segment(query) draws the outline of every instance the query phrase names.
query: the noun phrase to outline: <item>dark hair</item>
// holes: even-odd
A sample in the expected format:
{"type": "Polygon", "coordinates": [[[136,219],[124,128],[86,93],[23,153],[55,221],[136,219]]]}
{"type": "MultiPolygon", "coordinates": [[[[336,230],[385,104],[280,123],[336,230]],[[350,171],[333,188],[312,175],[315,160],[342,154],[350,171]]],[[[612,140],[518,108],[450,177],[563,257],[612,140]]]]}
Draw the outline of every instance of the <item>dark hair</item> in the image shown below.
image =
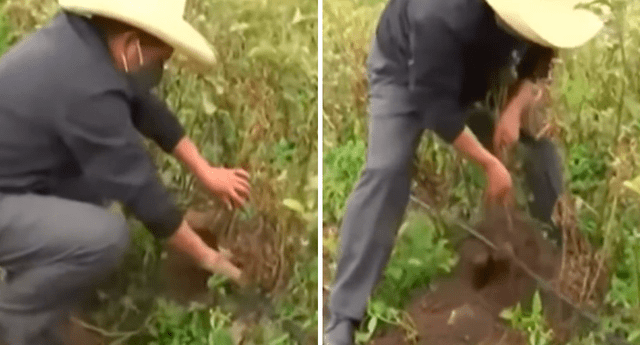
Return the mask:
{"type": "Polygon", "coordinates": [[[531,43],[527,51],[519,65],[518,70],[519,79],[530,79],[534,81],[540,79],[546,79],[549,73],[552,60],[557,54],[555,49],[531,43]]]}
{"type": "Polygon", "coordinates": [[[162,41],[151,34],[145,31],[127,23],[111,18],[98,15],[93,15],[89,21],[100,31],[105,39],[130,31],[138,32],[141,40],[154,44],[163,43],[162,41]]]}
{"type": "Polygon", "coordinates": [[[517,68],[518,77],[518,81],[508,89],[506,100],[511,100],[517,93],[518,87],[524,80],[529,80],[535,83],[542,79],[546,79],[550,73],[552,60],[557,56],[557,50],[552,48],[546,47],[530,42],[527,51],[523,57],[517,68]]]}
{"type": "Polygon", "coordinates": [[[140,31],[140,30],[131,25],[118,20],[102,16],[97,15],[93,15],[90,20],[91,23],[105,34],[110,36],[120,34],[127,31],[140,31]]]}

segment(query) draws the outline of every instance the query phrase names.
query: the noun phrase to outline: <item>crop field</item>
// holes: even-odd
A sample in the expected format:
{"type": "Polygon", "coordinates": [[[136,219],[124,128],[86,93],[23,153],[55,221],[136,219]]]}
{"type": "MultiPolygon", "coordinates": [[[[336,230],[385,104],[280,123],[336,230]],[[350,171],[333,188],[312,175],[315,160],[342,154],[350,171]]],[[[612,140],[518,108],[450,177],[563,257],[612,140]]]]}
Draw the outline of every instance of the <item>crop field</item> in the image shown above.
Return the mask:
{"type": "MultiPolygon", "coordinates": [[[[240,292],[229,282],[215,276],[206,278],[202,286],[189,287],[206,292],[206,299],[179,301],[163,289],[165,283],[194,273],[167,269],[162,262],[167,259],[162,243],[154,240],[146,229],[131,216],[132,245],[120,269],[112,275],[93,293],[83,314],[74,320],[74,328],[80,337],[98,337],[103,344],[268,344],[272,345],[317,344],[317,290],[318,282],[317,223],[318,174],[317,167],[317,83],[317,1],[267,0],[254,1],[188,0],[186,18],[206,37],[215,49],[217,64],[212,70],[197,74],[186,71],[177,60],[170,62],[158,91],[176,113],[188,134],[214,166],[241,167],[249,171],[252,188],[251,200],[244,209],[225,214],[214,198],[208,194],[177,160],[164,154],[153,143],[148,143],[149,151],[159,168],[159,177],[178,198],[182,207],[221,213],[225,228],[216,230],[225,232],[228,245],[241,251],[252,267],[264,291],[259,303],[240,292]]],[[[58,10],[54,0],[1,0],[0,53],[4,52],[21,39],[48,21],[58,10]]]]}
{"type": "MultiPolygon", "coordinates": [[[[568,193],[563,200],[563,232],[578,239],[582,250],[566,250],[562,254],[564,262],[582,262],[583,268],[564,274],[580,281],[572,291],[566,283],[565,291],[577,301],[587,303],[588,296],[595,296],[597,282],[605,281],[598,300],[601,329],[592,329],[571,338],[568,343],[586,345],[607,344],[605,335],[615,334],[632,345],[640,342],[640,198],[623,184],[640,174],[640,53],[640,3],[630,0],[597,1],[605,10],[607,25],[599,36],[581,48],[563,52],[555,65],[552,83],[549,87],[550,104],[545,110],[546,134],[557,142],[562,152],[565,184],[568,193]]],[[[325,314],[339,247],[339,228],[347,199],[364,165],[367,143],[367,85],[365,63],[371,38],[386,1],[377,0],[325,0],[323,4],[323,133],[323,295],[325,314]]],[[[407,215],[400,229],[390,263],[369,304],[365,319],[357,333],[358,344],[392,344],[411,343],[416,340],[420,321],[410,317],[414,298],[429,288],[437,279],[453,272],[461,259],[453,244],[446,226],[417,202],[410,202],[407,215]],[[396,342],[383,337],[396,333],[396,342]]],[[[471,223],[478,214],[484,184],[482,171],[456,155],[452,149],[430,134],[424,134],[415,160],[416,172],[411,192],[437,213],[471,223]]],[[[534,345],[552,344],[561,337],[544,318],[540,295],[536,293],[531,301],[507,308],[501,314],[502,323],[523,335],[524,343],[534,345]]],[[[515,187],[520,188],[519,179],[515,178],[515,187]]]]}

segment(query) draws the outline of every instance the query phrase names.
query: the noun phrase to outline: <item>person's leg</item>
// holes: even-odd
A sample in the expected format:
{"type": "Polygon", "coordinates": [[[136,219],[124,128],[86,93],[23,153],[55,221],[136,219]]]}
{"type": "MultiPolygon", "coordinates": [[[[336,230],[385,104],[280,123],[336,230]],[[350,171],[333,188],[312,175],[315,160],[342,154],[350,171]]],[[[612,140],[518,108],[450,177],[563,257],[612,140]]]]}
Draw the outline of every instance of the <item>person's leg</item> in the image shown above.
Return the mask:
{"type": "Polygon", "coordinates": [[[56,326],[64,323],[68,310],[78,302],[79,296],[97,280],[117,266],[129,244],[129,234],[127,225],[122,214],[94,205],[51,196],[23,195],[0,195],[0,265],[8,271],[7,281],[0,285],[0,341],[14,345],[44,345],[61,344],[63,335],[56,326]]]}
{"type": "Polygon", "coordinates": [[[353,340],[353,326],[363,318],[367,302],[388,261],[402,217],[409,199],[411,172],[411,165],[420,136],[423,131],[420,120],[414,113],[397,111],[404,106],[395,104],[398,100],[388,96],[371,97],[367,163],[358,183],[350,196],[341,228],[341,244],[337,270],[330,301],[331,319],[327,328],[325,339],[328,344],[334,345],[351,344],[353,340]]]}

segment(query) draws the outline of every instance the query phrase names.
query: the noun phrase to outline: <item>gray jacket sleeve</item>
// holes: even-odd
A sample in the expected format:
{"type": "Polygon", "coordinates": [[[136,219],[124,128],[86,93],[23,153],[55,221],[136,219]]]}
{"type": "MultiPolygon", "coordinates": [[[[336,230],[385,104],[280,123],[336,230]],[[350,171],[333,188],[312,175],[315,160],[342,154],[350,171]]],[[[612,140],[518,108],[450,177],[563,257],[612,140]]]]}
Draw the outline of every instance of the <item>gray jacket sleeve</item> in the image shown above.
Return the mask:
{"type": "Polygon", "coordinates": [[[162,100],[152,93],[148,92],[139,95],[135,97],[132,105],[132,119],[135,126],[143,135],[157,143],[162,150],[167,153],[171,153],[185,134],[183,127],[173,113],[162,100]]]}
{"type": "Polygon", "coordinates": [[[429,14],[420,14],[421,10],[417,9],[410,20],[410,30],[409,35],[411,59],[409,63],[409,87],[411,95],[421,114],[426,120],[427,128],[434,130],[436,134],[449,143],[453,142],[464,129],[466,119],[459,100],[462,89],[463,77],[463,58],[461,45],[443,18],[429,14]]]}
{"type": "Polygon", "coordinates": [[[182,214],[166,189],[160,184],[155,167],[142,144],[141,137],[132,123],[129,101],[124,94],[115,91],[98,94],[88,99],[83,99],[73,103],[65,113],[66,117],[61,119],[59,131],[63,142],[78,162],[86,179],[93,184],[104,197],[121,201],[158,238],[170,237],[178,228],[182,219],[182,214]]]}

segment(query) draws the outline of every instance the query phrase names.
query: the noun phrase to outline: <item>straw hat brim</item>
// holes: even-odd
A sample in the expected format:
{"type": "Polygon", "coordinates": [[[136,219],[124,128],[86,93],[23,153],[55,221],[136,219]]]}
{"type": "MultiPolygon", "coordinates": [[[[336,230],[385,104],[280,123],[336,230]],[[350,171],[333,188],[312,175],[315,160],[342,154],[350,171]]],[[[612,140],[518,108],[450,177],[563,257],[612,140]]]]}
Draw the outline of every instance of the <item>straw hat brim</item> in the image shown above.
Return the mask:
{"type": "Polygon", "coordinates": [[[203,67],[212,66],[216,61],[214,53],[207,41],[200,33],[181,17],[176,15],[151,9],[143,9],[133,1],[128,2],[125,8],[115,9],[105,1],[85,0],[81,2],[65,0],[60,0],[59,3],[62,9],[70,12],[87,15],[98,15],[121,21],[140,29],[156,37],[175,49],[176,53],[184,56],[203,67]]]}
{"type": "Polygon", "coordinates": [[[580,4],[581,0],[485,0],[502,20],[514,30],[526,38],[534,42],[545,46],[559,48],[572,48],[583,45],[597,34],[603,27],[602,21],[592,12],[585,9],[575,9],[575,5],[580,4]]]}

